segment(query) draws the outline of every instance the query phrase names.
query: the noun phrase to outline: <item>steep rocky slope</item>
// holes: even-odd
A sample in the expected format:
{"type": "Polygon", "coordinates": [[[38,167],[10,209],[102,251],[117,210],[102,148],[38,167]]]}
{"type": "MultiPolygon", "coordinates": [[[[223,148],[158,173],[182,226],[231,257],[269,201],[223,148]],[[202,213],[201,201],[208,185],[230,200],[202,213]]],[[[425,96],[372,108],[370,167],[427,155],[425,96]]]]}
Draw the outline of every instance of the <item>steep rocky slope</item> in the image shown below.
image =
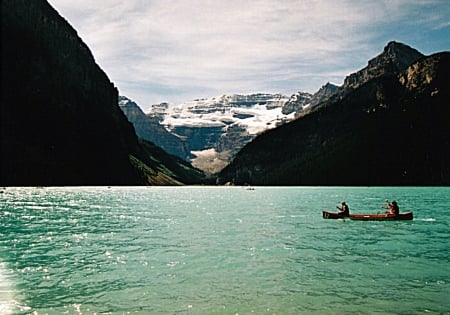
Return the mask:
{"type": "Polygon", "coordinates": [[[394,41],[390,41],[385,47],[382,53],[369,61],[367,66],[359,71],[348,76],[345,80],[343,85],[343,89],[347,89],[350,88],[355,89],[374,78],[386,74],[393,74],[398,75],[412,64],[423,57],[425,56],[415,49],[407,45],[394,41]]]}
{"type": "Polygon", "coordinates": [[[232,182],[236,184],[269,185],[450,185],[450,52],[445,52],[426,57],[406,45],[390,42],[382,53],[370,62],[366,68],[349,76],[337,93],[311,113],[293,122],[259,136],[242,150],[228,167],[223,170],[218,179],[219,183],[232,182]]]}
{"type": "Polygon", "coordinates": [[[145,114],[139,106],[133,101],[124,96],[119,96],[119,106],[126,116],[128,120],[132,123],[136,131],[136,134],[141,138],[151,142],[162,148],[167,152],[186,160],[186,159],[190,154],[184,141],[175,135],[169,132],[161,125],[156,117],[145,114]]]}
{"type": "Polygon", "coordinates": [[[139,142],[133,128],[119,108],[117,90],[97,64],[88,48],[78,36],[75,30],[44,0],[1,0],[1,135],[1,162],[0,185],[127,185],[150,184],[180,184],[180,180],[161,163],[156,163],[144,144],[139,142]]]}
{"type": "Polygon", "coordinates": [[[325,101],[326,101],[332,96],[339,90],[339,86],[328,82],[320,88],[317,92],[313,94],[302,92],[298,92],[291,96],[288,102],[283,106],[282,113],[285,114],[289,114],[295,111],[295,117],[300,117],[305,115],[309,113],[313,110],[320,104],[325,101]]]}

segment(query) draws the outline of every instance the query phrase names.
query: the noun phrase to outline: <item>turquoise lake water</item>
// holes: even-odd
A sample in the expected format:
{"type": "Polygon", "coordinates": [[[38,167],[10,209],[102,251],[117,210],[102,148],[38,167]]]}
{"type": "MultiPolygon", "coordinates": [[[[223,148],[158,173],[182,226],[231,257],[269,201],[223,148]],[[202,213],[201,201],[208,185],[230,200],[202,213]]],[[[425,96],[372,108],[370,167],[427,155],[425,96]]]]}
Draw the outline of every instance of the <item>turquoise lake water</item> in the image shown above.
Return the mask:
{"type": "Polygon", "coordinates": [[[55,187],[51,188],[1,188],[0,200],[0,314],[352,314],[450,314],[450,187],[411,187],[404,188],[386,187],[257,187],[253,190],[236,187],[55,187]],[[333,210],[345,200],[353,213],[377,213],[385,199],[397,200],[401,211],[414,211],[414,221],[368,222],[345,220],[324,220],[321,213],[323,209],[333,210]]]}

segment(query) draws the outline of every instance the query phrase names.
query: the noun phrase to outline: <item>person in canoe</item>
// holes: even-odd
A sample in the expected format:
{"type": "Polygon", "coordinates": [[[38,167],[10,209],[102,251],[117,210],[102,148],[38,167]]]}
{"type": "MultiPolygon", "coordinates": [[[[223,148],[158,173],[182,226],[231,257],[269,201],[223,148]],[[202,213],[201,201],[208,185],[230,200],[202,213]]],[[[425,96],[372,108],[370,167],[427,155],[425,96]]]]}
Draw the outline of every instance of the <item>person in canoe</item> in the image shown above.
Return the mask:
{"type": "Polygon", "coordinates": [[[386,211],[386,214],[391,214],[397,216],[399,213],[399,207],[396,201],[395,200],[391,202],[387,201],[390,211],[386,211]]]}
{"type": "Polygon", "coordinates": [[[339,209],[338,215],[342,216],[343,217],[348,217],[349,215],[349,208],[346,203],[347,202],[342,202],[341,207],[338,206],[335,208],[339,209]]]}

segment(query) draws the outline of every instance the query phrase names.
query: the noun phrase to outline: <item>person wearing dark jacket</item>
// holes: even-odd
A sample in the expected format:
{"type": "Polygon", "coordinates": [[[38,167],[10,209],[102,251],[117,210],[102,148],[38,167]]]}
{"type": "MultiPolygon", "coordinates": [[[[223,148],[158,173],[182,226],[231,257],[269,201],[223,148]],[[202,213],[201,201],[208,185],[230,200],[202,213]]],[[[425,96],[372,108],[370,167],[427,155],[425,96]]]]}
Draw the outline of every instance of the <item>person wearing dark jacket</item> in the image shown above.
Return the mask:
{"type": "Polygon", "coordinates": [[[390,210],[391,211],[386,213],[390,214],[397,215],[399,214],[399,207],[396,201],[391,201],[393,202],[388,203],[390,210]]]}
{"type": "Polygon", "coordinates": [[[341,207],[337,207],[339,206],[335,207],[340,210],[338,213],[340,216],[344,217],[348,217],[349,215],[349,208],[346,203],[347,202],[342,202],[341,207]]]}

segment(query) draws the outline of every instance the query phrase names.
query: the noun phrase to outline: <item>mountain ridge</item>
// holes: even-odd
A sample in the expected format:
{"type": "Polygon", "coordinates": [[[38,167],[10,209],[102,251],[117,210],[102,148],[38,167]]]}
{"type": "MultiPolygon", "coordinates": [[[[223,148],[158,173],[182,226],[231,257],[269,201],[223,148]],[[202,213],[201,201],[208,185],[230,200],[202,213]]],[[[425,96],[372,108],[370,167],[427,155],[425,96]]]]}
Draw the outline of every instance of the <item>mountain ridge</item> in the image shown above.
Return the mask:
{"type": "MultiPolygon", "coordinates": [[[[241,150],[236,157],[218,176],[218,183],[223,184],[230,182],[236,184],[267,185],[448,185],[450,181],[450,138],[449,75],[450,53],[446,52],[421,57],[413,51],[410,65],[401,71],[391,68],[392,61],[378,65],[381,70],[372,72],[365,68],[355,73],[362,79],[357,85],[345,84],[328,100],[309,114],[279,128],[268,131],[255,139],[241,150]]],[[[373,63],[367,66],[375,71],[373,63]]]]}
{"type": "Polygon", "coordinates": [[[167,131],[159,122],[157,118],[153,116],[147,115],[141,109],[138,104],[124,96],[119,96],[119,106],[126,116],[128,121],[132,123],[138,136],[143,139],[149,141],[162,148],[168,153],[184,159],[189,153],[183,140],[167,131]]]}
{"type": "Polygon", "coordinates": [[[415,49],[405,44],[394,41],[390,41],[384,48],[380,54],[368,61],[368,65],[364,68],[356,72],[351,74],[345,78],[342,88],[344,89],[351,88],[356,88],[367,82],[369,80],[386,73],[389,73],[397,75],[406,69],[413,63],[426,56],[415,49]]]}
{"type": "MultiPolygon", "coordinates": [[[[92,53],[73,28],[47,1],[3,0],[1,4],[1,96],[0,103],[1,116],[0,135],[0,185],[14,186],[119,185],[145,185],[149,184],[180,185],[188,172],[184,167],[169,168],[163,164],[149,151],[150,147],[138,139],[132,126],[118,106],[118,90],[96,63],[92,53]],[[177,174],[182,169],[183,173],[177,174]]],[[[192,170],[195,179],[198,171],[192,170]]]]}

